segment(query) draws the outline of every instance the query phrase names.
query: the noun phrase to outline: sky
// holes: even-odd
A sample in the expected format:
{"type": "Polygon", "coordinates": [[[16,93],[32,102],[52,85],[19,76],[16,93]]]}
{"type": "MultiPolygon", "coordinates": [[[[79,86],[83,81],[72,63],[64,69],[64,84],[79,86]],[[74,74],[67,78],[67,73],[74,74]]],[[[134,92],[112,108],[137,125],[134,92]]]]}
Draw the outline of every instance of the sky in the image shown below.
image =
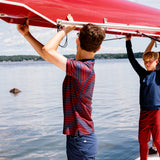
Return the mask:
{"type": "MultiPolygon", "coordinates": [[[[10,24],[0,20],[0,29],[1,27],[0,34],[0,56],[3,55],[9,55],[7,56],[14,55],[37,55],[37,54],[34,50],[29,44],[17,30],[15,24],[10,24]]],[[[125,42],[124,38],[120,40],[109,41],[103,42],[101,49],[98,53],[126,53],[125,42]]],[[[41,43],[46,44],[49,39],[57,32],[56,29],[51,29],[39,27],[30,27],[30,31],[41,43]]],[[[60,48],[59,46],[58,51],[62,54],[75,54],[76,50],[76,45],[75,40],[77,35],[75,31],[72,32],[68,34],[68,46],[65,48],[60,48]]],[[[134,47],[135,45],[134,52],[143,52],[150,41],[150,39],[148,38],[132,37],[132,43],[134,47]]],[[[131,1],[145,5],[156,8],[160,9],[160,0],[129,0],[131,1]]],[[[157,47],[152,48],[155,51],[160,51],[160,43],[158,43],[157,47]]],[[[115,35],[108,35],[107,33],[106,38],[115,38],[115,35]]],[[[62,44],[64,43],[63,41],[62,44]]]]}

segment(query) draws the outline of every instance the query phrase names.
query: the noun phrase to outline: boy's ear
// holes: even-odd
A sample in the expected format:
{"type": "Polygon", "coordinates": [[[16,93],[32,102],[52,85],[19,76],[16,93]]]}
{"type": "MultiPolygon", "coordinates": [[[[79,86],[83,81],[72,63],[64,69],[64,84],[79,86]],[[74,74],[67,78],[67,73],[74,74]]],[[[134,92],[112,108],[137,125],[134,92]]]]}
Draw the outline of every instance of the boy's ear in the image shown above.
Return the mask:
{"type": "Polygon", "coordinates": [[[156,61],[157,65],[159,61],[158,62],[158,58],[156,61]]]}
{"type": "Polygon", "coordinates": [[[79,37],[77,37],[76,42],[77,45],[80,44],[80,40],[79,37]]]}
{"type": "Polygon", "coordinates": [[[102,48],[101,47],[100,45],[97,51],[98,51],[102,48]]]}

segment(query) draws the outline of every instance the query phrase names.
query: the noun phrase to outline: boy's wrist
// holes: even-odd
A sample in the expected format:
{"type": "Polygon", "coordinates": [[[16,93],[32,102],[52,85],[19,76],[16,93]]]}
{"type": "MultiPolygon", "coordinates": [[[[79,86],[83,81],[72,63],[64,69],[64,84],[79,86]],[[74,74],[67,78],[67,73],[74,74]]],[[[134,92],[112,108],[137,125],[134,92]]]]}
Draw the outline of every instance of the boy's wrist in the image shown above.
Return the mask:
{"type": "Polygon", "coordinates": [[[32,33],[28,32],[23,35],[25,38],[32,36],[31,35],[31,34],[32,33]]]}
{"type": "Polygon", "coordinates": [[[29,35],[31,33],[27,32],[25,33],[24,33],[23,37],[24,35],[24,37],[29,35]]]}
{"type": "Polygon", "coordinates": [[[66,34],[67,34],[76,28],[75,26],[65,26],[63,29],[65,33],[66,34]]]}

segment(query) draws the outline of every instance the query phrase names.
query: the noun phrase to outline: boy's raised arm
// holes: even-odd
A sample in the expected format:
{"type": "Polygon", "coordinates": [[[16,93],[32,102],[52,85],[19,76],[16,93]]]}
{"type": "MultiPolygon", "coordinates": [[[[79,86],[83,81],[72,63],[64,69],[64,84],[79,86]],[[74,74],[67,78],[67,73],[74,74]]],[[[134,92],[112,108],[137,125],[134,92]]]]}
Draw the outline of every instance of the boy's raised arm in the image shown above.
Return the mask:
{"type": "MultiPolygon", "coordinates": [[[[76,26],[72,25],[66,25],[63,29],[54,35],[49,41],[42,49],[43,54],[44,53],[47,60],[48,61],[54,64],[61,69],[65,71],[66,71],[66,66],[67,58],[57,52],[57,49],[60,43],[63,39],[70,31],[74,30],[76,26]]],[[[71,15],[69,14],[67,17],[67,18],[69,21],[73,21],[73,19],[71,15]]]]}
{"type": "Polygon", "coordinates": [[[154,45],[156,41],[155,40],[151,40],[150,44],[148,45],[144,53],[150,52],[152,50],[153,46],[154,45]]]}
{"type": "MultiPolygon", "coordinates": [[[[32,46],[41,57],[45,60],[51,63],[52,63],[61,69],[65,71],[66,71],[66,66],[67,58],[57,52],[57,49],[60,43],[67,34],[74,29],[75,29],[75,26],[71,25],[67,25],[60,31],[54,35],[51,39],[45,46],[42,44],[37,40],[33,37],[29,31],[29,21],[27,18],[26,24],[22,25],[23,24],[18,24],[17,27],[18,30],[24,37],[32,46]]],[[[73,21],[73,19],[71,15],[69,14],[67,17],[69,21],[73,21]]]]}
{"type": "Polygon", "coordinates": [[[45,60],[46,60],[44,55],[43,54],[42,50],[43,44],[42,44],[34,38],[31,34],[29,30],[29,19],[27,19],[25,24],[17,24],[17,29],[24,37],[32,46],[41,57],[45,60]]]}

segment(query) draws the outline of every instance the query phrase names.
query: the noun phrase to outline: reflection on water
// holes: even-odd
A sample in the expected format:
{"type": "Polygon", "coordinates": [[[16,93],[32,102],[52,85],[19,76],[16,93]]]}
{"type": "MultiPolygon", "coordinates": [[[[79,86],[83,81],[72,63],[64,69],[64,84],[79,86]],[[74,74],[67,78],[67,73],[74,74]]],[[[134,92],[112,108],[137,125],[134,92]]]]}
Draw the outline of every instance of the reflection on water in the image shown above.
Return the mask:
{"type": "MultiPolygon", "coordinates": [[[[62,84],[65,73],[53,65],[46,62],[27,62],[15,63],[0,63],[0,143],[0,160],[14,160],[36,159],[49,160],[66,160],[65,149],[65,137],[62,133],[63,123],[62,94],[62,84]],[[15,96],[8,92],[12,88],[19,88],[22,92],[15,96]]],[[[138,98],[139,88],[139,79],[126,58],[126,60],[96,60],[95,68],[96,74],[96,82],[93,100],[93,117],[95,124],[95,129],[98,139],[98,151],[97,160],[134,160],[139,154],[138,149],[139,151],[137,137],[139,110],[138,98]]]]}

